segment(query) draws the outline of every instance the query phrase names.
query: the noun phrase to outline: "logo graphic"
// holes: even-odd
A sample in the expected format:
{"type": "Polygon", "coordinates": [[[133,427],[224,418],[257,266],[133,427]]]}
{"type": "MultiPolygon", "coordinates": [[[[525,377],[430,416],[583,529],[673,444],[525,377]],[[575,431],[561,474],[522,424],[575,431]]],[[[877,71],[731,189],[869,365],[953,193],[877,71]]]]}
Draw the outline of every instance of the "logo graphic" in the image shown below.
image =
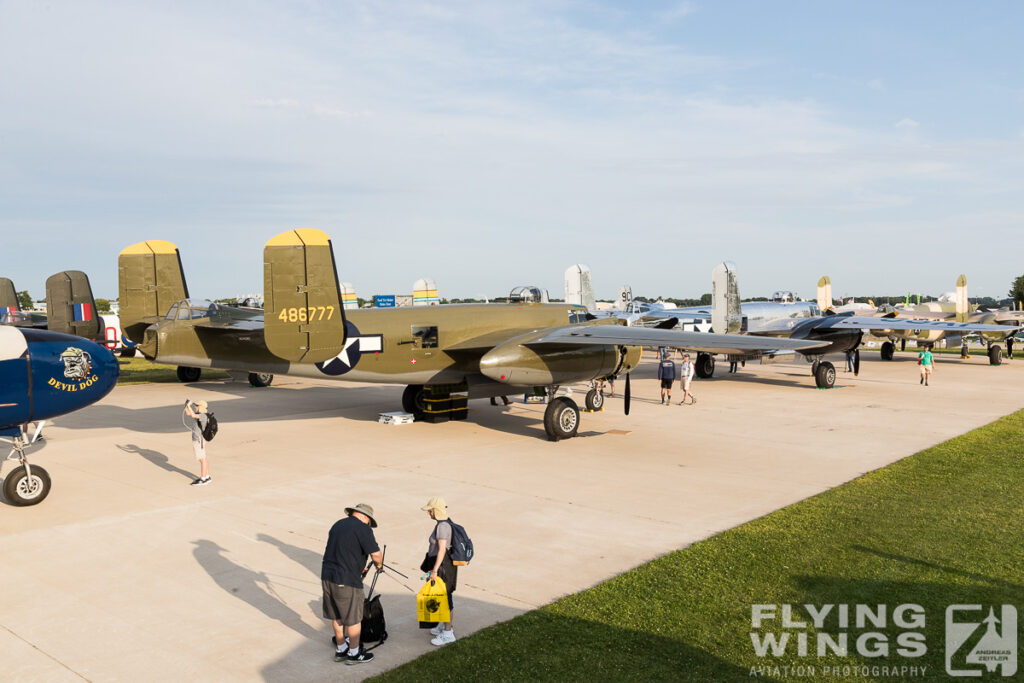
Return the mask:
{"type": "Polygon", "coordinates": [[[91,360],[91,355],[76,347],[69,347],[59,355],[64,364],[64,378],[71,379],[83,380],[88,377],[92,369],[91,360]]]}
{"type": "Polygon", "coordinates": [[[1013,605],[1002,605],[998,618],[993,607],[989,607],[987,617],[983,605],[950,605],[946,611],[946,670],[949,675],[957,677],[981,677],[985,668],[990,674],[998,669],[1002,677],[1013,676],[1017,670],[1017,611],[1013,605]]]}
{"type": "Polygon", "coordinates": [[[379,334],[362,336],[355,325],[349,321],[346,321],[346,339],[344,347],[337,356],[327,361],[315,365],[325,375],[338,376],[353,370],[363,354],[374,354],[383,352],[383,337],[379,334]]]}

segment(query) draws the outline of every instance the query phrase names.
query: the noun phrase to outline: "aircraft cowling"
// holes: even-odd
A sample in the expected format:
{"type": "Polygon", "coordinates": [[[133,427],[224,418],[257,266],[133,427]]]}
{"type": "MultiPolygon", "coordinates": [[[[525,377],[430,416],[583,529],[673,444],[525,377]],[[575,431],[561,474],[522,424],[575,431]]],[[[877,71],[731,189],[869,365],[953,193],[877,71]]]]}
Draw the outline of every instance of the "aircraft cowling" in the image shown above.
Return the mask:
{"type": "Polygon", "coordinates": [[[480,359],[480,369],[483,374],[494,381],[517,386],[545,386],[587,381],[606,377],[620,370],[624,372],[636,366],[641,352],[641,347],[626,347],[627,353],[621,369],[619,347],[610,345],[580,346],[544,346],[532,347],[525,345],[531,338],[538,338],[546,332],[540,332],[509,341],[494,348],[480,359]]]}
{"type": "Polygon", "coordinates": [[[843,353],[847,351],[857,349],[864,333],[858,329],[843,329],[820,327],[822,318],[812,318],[796,325],[790,335],[790,339],[803,339],[817,341],[829,342],[829,346],[809,350],[806,355],[823,355],[831,353],[843,353]]]}
{"type": "Polygon", "coordinates": [[[80,337],[49,331],[4,328],[0,333],[0,427],[12,427],[27,422],[47,419],[68,413],[93,403],[108,394],[116,384],[119,373],[117,360],[107,348],[80,337]]]}

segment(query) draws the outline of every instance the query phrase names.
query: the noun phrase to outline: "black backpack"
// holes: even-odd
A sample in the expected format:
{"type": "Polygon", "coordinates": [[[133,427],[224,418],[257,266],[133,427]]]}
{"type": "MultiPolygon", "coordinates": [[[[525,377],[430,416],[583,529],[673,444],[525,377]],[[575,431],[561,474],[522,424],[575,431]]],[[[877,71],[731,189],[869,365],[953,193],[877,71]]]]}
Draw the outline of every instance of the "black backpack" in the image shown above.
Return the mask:
{"type": "Polygon", "coordinates": [[[473,543],[469,537],[464,527],[449,519],[448,521],[452,528],[453,535],[450,552],[450,555],[453,565],[458,566],[468,565],[474,555],[474,550],[473,543]]]}
{"type": "Polygon", "coordinates": [[[208,421],[206,427],[202,429],[203,438],[207,441],[212,441],[218,431],[218,422],[213,412],[207,412],[208,421]]]}

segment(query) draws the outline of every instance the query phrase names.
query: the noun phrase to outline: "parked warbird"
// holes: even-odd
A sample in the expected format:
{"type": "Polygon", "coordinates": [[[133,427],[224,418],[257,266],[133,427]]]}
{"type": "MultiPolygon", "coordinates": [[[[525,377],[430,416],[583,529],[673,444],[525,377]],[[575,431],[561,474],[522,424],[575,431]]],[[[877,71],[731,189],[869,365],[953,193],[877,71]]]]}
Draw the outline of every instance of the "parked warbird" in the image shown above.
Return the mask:
{"type": "Polygon", "coordinates": [[[21,466],[9,474],[3,484],[4,496],[9,503],[20,506],[34,505],[42,501],[50,491],[50,477],[44,468],[29,463],[24,450],[38,438],[43,421],[77,410],[103,398],[115,386],[119,372],[118,363],[109,350],[90,340],[53,331],[0,326],[0,436],[10,440],[13,447],[7,457],[16,456],[21,466]],[[35,422],[35,429],[31,434],[28,425],[35,422]]]}
{"type": "MultiPolygon", "coordinates": [[[[248,372],[253,385],[267,385],[275,374],[366,382],[407,384],[401,403],[406,411],[430,420],[465,417],[461,397],[486,398],[522,391],[549,397],[544,419],[545,432],[552,441],[576,436],[580,419],[579,408],[571,398],[555,394],[560,386],[626,374],[625,410],[629,411],[629,375],[641,358],[642,346],[664,346],[714,353],[809,349],[823,344],[817,341],[781,340],[626,327],[613,320],[591,321],[584,307],[567,304],[474,304],[405,308],[343,310],[331,241],[319,230],[302,229],[285,232],[268,241],[264,250],[264,311],[243,311],[189,298],[177,247],[166,241],[145,241],[126,248],[119,256],[120,313],[123,331],[149,359],[179,366],[179,378],[197,380],[203,367],[248,372]]],[[[593,389],[585,395],[588,409],[600,408],[604,397],[593,389]]]]}
{"type": "MultiPolygon", "coordinates": [[[[882,323],[893,330],[938,331],[959,334],[974,332],[1012,334],[1016,328],[982,324],[895,318],[879,318],[849,314],[824,314],[816,302],[798,301],[793,297],[773,296],[773,301],[740,303],[735,265],[724,261],[714,268],[712,274],[712,307],[677,308],[680,324],[685,328],[691,325],[697,329],[705,329],[706,321],[711,320],[710,330],[778,338],[813,340],[819,342],[819,346],[799,351],[812,365],[812,373],[819,388],[829,388],[834,385],[836,374],[833,364],[823,359],[826,354],[855,351],[854,374],[859,374],[859,348],[865,331],[874,331],[882,323]]],[[[714,357],[701,352],[696,359],[695,373],[701,377],[712,377],[714,370],[714,357]]],[[[729,354],[729,361],[752,360],[769,355],[756,350],[729,354]]]]}
{"type": "MultiPolygon", "coordinates": [[[[948,345],[966,344],[965,335],[977,332],[986,345],[990,365],[1000,365],[1002,356],[1001,342],[1006,342],[1008,355],[1012,355],[1012,337],[1024,320],[1024,313],[1010,310],[988,311],[978,310],[969,303],[967,291],[967,278],[963,273],[957,279],[955,292],[944,296],[938,301],[893,308],[887,307],[874,313],[857,313],[886,320],[892,319],[952,322],[966,324],[958,327],[913,326],[907,327],[885,327],[890,323],[880,323],[879,327],[869,330],[872,335],[886,339],[881,348],[881,359],[892,360],[895,350],[895,344],[898,340],[903,351],[908,340],[931,344],[944,339],[948,345]]],[[[819,306],[823,302],[831,303],[831,281],[825,275],[818,283],[819,306]]]]}

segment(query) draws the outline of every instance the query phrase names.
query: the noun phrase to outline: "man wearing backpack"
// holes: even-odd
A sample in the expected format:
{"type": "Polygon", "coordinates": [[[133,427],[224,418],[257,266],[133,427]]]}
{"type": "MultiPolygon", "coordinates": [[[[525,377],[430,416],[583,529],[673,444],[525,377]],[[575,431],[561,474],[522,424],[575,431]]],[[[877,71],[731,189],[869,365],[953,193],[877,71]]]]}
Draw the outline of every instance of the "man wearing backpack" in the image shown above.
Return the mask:
{"type": "Polygon", "coordinates": [[[452,594],[456,589],[458,568],[453,562],[452,553],[454,533],[454,524],[450,521],[445,500],[440,497],[432,497],[421,510],[426,511],[431,518],[436,521],[434,528],[428,539],[428,550],[420,570],[429,572],[428,580],[433,581],[440,577],[446,586],[451,621],[438,624],[429,631],[434,637],[430,643],[436,646],[442,646],[456,641],[453,626],[453,617],[454,611],[452,594]]]}
{"type": "Polygon", "coordinates": [[[182,419],[190,428],[192,436],[192,444],[196,460],[200,463],[201,471],[200,476],[192,482],[191,486],[206,486],[211,480],[205,448],[205,441],[203,433],[209,423],[208,410],[208,403],[203,400],[193,403],[186,398],[184,410],[184,415],[192,421],[182,419]]]}

